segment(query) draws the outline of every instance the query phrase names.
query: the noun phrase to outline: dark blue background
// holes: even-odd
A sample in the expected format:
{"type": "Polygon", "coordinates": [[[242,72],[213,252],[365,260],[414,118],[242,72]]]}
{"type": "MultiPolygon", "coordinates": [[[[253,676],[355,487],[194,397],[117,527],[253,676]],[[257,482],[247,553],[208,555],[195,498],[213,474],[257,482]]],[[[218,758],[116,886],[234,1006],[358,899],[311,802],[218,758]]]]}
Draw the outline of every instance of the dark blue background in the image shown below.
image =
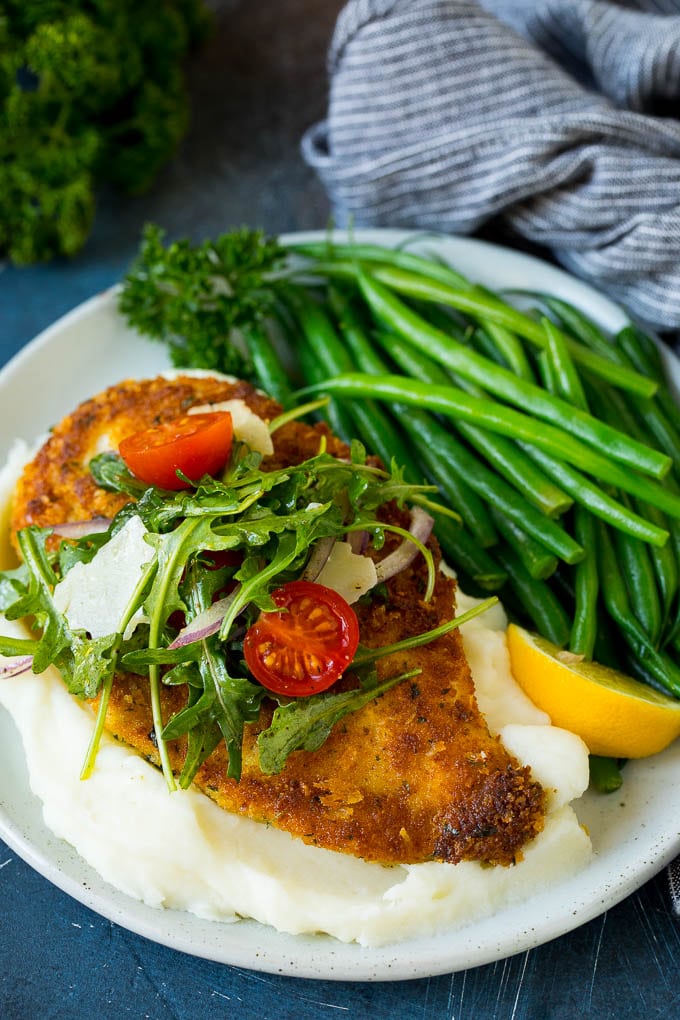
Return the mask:
{"type": "MultiPolygon", "coordinates": [[[[319,982],[266,975],[199,960],[151,943],[101,918],[50,885],[0,842],[0,1019],[9,1020],[86,1020],[130,1017],[169,1020],[227,1017],[296,1020],[348,1017],[354,1020],[567,1020],[578,1017],[617,1020],[628,1018],[680,1018],[680,926],[671,916],[664,874],[659,876],[619,906],[567,936],[509,960],[454,975],[407,982],[362,984],[319,982]]],[[[203,237],[245,223],[273,232],[325,227],[330,212],[322,189],[299,157],[299,140],[303,130],[323,113],[326,101],[325,54],[341,0],[228,0],[219,4],[217,33],[190,68],[195,120],[185,143],[150,195],[130,201],[103,195],[94,234],[82,254],[74,261],[0,272],[0,364],[38,332],[72,307],[118,280],[135,252],[144,221],[158,222],[173,236],[203,237]]]]}

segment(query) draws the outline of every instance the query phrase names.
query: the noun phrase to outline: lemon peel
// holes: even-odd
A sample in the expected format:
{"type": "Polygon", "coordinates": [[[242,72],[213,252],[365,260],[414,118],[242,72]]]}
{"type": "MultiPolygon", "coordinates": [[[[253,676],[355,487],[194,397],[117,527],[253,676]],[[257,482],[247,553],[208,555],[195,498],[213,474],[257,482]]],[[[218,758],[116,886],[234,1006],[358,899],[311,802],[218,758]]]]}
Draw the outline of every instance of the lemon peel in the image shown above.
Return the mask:
{"type": "Polygon", "coordinates": [[[511,623],[506,633],[512,671],[518,683],[534,703],[551,717],[553,725],[570,730],[584,740],[591,754],[621,758],[639,758],[658,753],[680,736],[680,702],[629,676],[611,668],[564,651],[542,637],[511,623]]]}

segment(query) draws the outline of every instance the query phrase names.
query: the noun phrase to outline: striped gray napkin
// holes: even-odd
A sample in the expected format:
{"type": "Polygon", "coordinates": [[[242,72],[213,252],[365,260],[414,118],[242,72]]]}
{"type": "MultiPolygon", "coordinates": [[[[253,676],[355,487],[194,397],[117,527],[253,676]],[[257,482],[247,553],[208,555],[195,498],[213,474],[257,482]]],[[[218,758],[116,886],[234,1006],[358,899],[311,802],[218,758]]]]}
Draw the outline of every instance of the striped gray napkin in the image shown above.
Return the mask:
{"type": "Polygon", "coordinates": [[[549,249],[565,267],[599,287],[649,325],[667,331],[680,326],[680,0],[533,0],[350,0],[339,16],[329,54],[330,92],[327,120],[312,127],[303,139],[303,154],[325,183],[339,225],[416,227],[466,234],[499,220],[503,229],[549,249]]]}

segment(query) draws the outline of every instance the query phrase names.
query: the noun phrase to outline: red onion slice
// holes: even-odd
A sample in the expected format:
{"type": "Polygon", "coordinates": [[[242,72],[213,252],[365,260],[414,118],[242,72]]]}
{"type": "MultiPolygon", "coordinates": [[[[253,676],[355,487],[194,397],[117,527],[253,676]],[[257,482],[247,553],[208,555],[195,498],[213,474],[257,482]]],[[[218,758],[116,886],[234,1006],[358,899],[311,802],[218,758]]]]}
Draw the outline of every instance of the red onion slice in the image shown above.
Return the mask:
{"type": "MultiPolygon", "coordinates": [[[[376,564],[376,572],[379,583],[395,575],[408,566],[418,554],[419,550],[415,543],[408,539],[403,539],[398,548],[376,564]]],[[[422,543],[426,543],[431,533],[434,522],[433,518],[418,506],[412,508],[409,529],[410,534],[422,543]]]]}
{"type": "Polygon", "coordinates": [[[0,678],[7,678],[19,675],[29,671],[33,662],[33,656],[16,656],[18,657],[8,658],[0,662],[0,678]]]}
{"type": "Polygon", "coordinates": [[[218,632],[224,619],[240,588],[240,584],[226,597],[215,602],[207,609],[197,615],[187,626],[183,628],[173,642],[169,645],[169,649],[177,649],[207,638],[218,632]]]}
{"type": "Polygon", "coordinates": [[[368,531],[364,530],[359,530],[361,531],[350,532],[347,538],[353,553],[360,555],[365,555],[369,542],[370,535],[368,531]]]}
{"type": "Polygon", "coordinates": [[[64,522],[64,523],[50,526],[53,533],[57,536],[72,539],[78,539],[91,534],[99,534],[107,531],[111,523],[111,519],[103,516],[97,516],[91,519],[83,521],[64,522]]]}
{"type": "Polygon", "coordinates": [[[314,582],[319,575],[328,560],[336,540],[333,536],[328,536],[319,540],[315,546],[311,554],[307,564],[301,576],[304,580],[314,582]]]}

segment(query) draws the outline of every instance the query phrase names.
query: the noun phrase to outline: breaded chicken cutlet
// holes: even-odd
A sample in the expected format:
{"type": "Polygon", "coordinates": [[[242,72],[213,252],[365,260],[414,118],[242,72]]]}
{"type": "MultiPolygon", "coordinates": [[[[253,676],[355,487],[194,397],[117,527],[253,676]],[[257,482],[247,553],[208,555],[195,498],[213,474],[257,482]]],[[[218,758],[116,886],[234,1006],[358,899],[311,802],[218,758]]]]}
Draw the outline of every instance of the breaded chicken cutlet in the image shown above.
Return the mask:
{"type": "MultiPolygon", "coordinates": [[[[265,698],[258,722],[245,726],[241,781],[226,778],[227,750],[220,744],[200,769],[193,783],[226,810],[287,831],[305,842],[385,864],[473,860],[508,865],[521,857],[522,847],[542,829],[545,806],[543,789],[489,732],[475,698],[474,686],[458,631],[454,630],[422,647],[378,660],[380,678],[417,667],[421,674],[397,685],[359,710],[344,717],[318,751],[293,751],[279,775],[265,775],[259,770],[257,736],[269,724],[274,705],[265,698]]],[[[42,526],[115,514],[130,497],[97,488],[87,466],[95,453],[114,448],[130,433],[185,415],[190,407],[241,397],[265,421],[280,413],[278,405],[245,383],[198,375],[120,383],[87,401],[57,426],[18,482],[13,508],[12,532],[31,524],[42,526]]],[[[421,555],[387,583],[386,594],[356,605],[362,644],[375,648],[430,629],[453,617],[456,582],[438,572],[432,600],[423,601],[424,564],[421,555]]],[[[148,683],[143,677],[121,672],[116,677],[107,714],[107,730],[158,765],[148,683]]],[[[292,422],[274,432],[274,454],[263,462],[265,469],[297,463],[317,453],[322,434],[332,455],[344,457],[348,449],[323,426],[292,422]]],[[[166,721],[187,703],[183,687],[162,688],[163,717],[166,721]]],[[[168,745],[173,768],[180,772],[185,748],[180,741],[168,745]]],[[[386,518],[403,523],[404,511],[385,507],[386,518]]],[[[357,684],[349,674],[340,683],[349,687],[357,684]]]]}

